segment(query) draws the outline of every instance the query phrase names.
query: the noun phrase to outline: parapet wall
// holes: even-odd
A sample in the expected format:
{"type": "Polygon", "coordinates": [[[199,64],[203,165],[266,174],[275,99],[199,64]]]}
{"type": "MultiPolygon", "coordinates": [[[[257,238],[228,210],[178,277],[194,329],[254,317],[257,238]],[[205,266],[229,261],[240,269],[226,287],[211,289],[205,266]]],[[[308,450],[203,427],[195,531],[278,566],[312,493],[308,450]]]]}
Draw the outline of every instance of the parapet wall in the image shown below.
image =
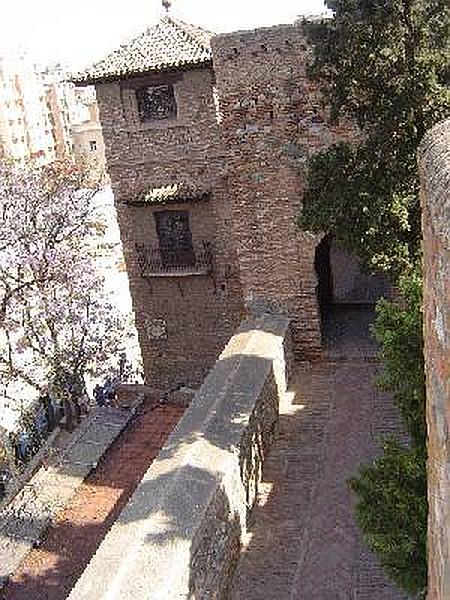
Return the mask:
{"type": "Polygon", "coordinates": [[[144,476],[133,496],[108,534],[70,595],[69,600],[116,600],[225,599],[239,555],[241,535],[246,531],[249,514],[255,502],[263,464],[267,451],[277,433],[280,396],[285,392],[291,358],[289,323],[285,317],[263,315],[244,322],[230,341],[194,398],[189,408],[157,458],[144,476]]]}
{"type": "Polygon", "coordinates": [[[422,186],[424,277],[424,319],[427,395],[428,452],[428,488],[429,510],[428,547],[428,600],[447,600],[450,596],[450,382],[450,119],[435,126],[425,137],[419,151],[419,164],[422,186]]]}

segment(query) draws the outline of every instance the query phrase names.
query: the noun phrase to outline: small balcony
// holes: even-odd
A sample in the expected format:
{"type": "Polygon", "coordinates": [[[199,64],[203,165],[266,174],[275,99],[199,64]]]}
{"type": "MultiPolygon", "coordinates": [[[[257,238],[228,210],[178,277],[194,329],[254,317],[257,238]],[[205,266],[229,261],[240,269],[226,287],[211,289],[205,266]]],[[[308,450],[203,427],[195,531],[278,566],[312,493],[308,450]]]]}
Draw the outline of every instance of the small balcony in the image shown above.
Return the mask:
{"type": "Polygon", "coordinates": [[[195,249],[191,244],[182,245],[177,247],[171,246],[153,246],[145,244],[136,244],[135,246],[141,271],[142,277],[165,277],[169,276],[178,277],[188,276],[207,275],[212,271],[213,259],[211,244],[207,241],[202,241],[200,247],[195,249]]]}

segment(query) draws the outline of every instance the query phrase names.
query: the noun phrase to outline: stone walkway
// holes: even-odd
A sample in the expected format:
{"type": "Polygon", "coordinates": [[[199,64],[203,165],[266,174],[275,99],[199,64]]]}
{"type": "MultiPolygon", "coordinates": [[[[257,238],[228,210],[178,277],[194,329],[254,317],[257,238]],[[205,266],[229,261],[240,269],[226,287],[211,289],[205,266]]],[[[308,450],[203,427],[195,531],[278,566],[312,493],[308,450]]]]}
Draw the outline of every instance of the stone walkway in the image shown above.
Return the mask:
{"type": "Polygon", "coordinates": [[[143,475],[159,452],[170,433],[184,412],[184,407],[153,404],[142,405],[134,418],[108,449],[98,465],[80,486],[62,511],[58,514],[39,547],[30,550],[9,581],[0,592],[0,600],[64,600],[67,596],[133,492],[143,475]]]}
{"type": "Polygon", "coordinates": [[[379,453],[379,438],[398,430],[397,412],[391,399],[374,388],[373,380],[377,369],[370,343],[358,345],[357,337],[344,332],[346,340],[336,331],[337,338],[323,360],[315,364],[298,364],[292,384],[292,397],[281,409],[280,436],[272,449],[265,467],[260,499],[255,511],[253,527],[247,537],[235,578],[231,596],[233,600],[366,600],[404,600],[405,596],[387,581],[375,557],[365,547],[354,519],[355,499],[348,486],[347,479],[356,473],[361,462],[371,460],[379,453]]]}
{"type": "Polygon", "coordinates": [[[0,584],[6,580],[10,574],[15,572],[18,566],[33,546],[39,543],[55,516],[67,503],[89,473],[97,464],[103,454],[133,416],[135,409],[123,410],[112,407],[104,407],[89,415],[72,435],[68,444],[51,465],[41,467],[11,502],[0,511],[0,584]]]}

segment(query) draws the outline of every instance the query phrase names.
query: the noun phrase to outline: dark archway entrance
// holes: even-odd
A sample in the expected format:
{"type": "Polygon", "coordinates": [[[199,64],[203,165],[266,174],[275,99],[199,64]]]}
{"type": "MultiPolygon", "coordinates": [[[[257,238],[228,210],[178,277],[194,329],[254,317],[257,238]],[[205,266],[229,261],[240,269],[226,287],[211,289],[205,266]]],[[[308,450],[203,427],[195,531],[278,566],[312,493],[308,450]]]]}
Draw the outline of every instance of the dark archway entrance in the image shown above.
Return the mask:
{"type": "Polygon", "coordinates": [[[341,336],[359,338],[370,338],[370,325],[374,317],[374,305],[382,297],[391,297],[392,289],[387,279],[378,275],[371,275],[364,273],[357,258],[349,254],[333,242],[332,236],[326,235],[317,246],[315,254],[315,268],[317,279],[317,296],[320,312],[322,340],[325,346],[334,345],[341,336]]]}
{"type": "Polygon", "coordinates": [[[331,236],[325,236],[318,245],[315,252],[315,268],[317,279],[317,293],[318,303],[321,311],[325,309],[333,303],[333,277],[331,263],[331,236]]]}

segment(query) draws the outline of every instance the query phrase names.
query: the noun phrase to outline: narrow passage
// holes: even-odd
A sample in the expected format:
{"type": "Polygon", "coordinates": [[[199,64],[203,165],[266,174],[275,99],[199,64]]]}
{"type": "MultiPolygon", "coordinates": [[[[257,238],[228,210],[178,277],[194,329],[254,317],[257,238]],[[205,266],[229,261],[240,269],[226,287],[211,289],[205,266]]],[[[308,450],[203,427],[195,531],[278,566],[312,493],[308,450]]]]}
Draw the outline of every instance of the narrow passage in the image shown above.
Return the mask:
{"type": "Polygon", "coordinates": [[[234,581],[231,596],[233,600],[405,600],[405,596],[388,581],[375,556],[365,546],[354,518],[355,497],[347,485],[348,478],[356,473],[361,462],[370,461],[379,454],[381,438],[399,430],[398,412],[391,398],[377,389],[373,381],[378,368],[372,353],[358,353],[358,341],[353,338],[316,364],[301,363],[297,365],[292,384],[292,397],[281,407],[280,436],[272,449],[264,470],[264,480],[252,527],[245,542],[234,581]]]}

